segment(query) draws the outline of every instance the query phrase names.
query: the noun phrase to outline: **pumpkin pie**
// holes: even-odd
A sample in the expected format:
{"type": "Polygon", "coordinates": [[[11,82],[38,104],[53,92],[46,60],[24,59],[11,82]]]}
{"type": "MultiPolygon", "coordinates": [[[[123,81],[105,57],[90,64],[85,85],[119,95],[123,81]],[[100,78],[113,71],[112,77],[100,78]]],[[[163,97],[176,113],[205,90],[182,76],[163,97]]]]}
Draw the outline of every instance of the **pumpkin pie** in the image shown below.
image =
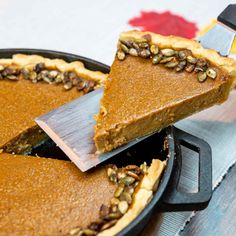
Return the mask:
{"type": "Polygon", "coordinates": [[[139,167],[135,165],[129,165],[122,168],[118,168],[114,165],[104,166],[85,173],[80,171],[72,162],[40,157],[24,156],[2,153],[0,157],[0,235],[83,235],[115,235],[132,221],[145,207],[151,199],[160,179],[162,173],[165,167],[165,161],[154,159],[149,167],[144,163],[139,167]]]}
{"type": "Polygon", "coordinates": [[[24,153],[29,151],[34,146],[46,140],[48,136],[38,127],[34,121],[36,117],[48,112],[86,93],[91,91],[98,86],[102,85],[108,75],[98,71],[92,71],[85,68],[82,62],[76,61],[68,63],[60,59],[50,59],[35,55],[31,55],[15,54],[12,58],[6,59],[0,59],[0,102],[1,106],[0,113],[0,150],[11,153],[24,153]]]}
{"type": "Polygon", "coordinates": [[[105,85],[103,98],[101,100],[100,112],[96,117],[95,135],[94,139],[97,149],[101,152],[109,151],[122,145],[138,137],[150,134],[160,130],[179,120],[216,104],[220,104],[227,99],[230,91],[235,86],[236,80],[236,63],[233,59],[220,56],[214,49],[205,49],[196,41],[173,36],[163,36],[149,32],[129,31],[121,34],[119,39],[117,53],[107,80],[105,85]]]}

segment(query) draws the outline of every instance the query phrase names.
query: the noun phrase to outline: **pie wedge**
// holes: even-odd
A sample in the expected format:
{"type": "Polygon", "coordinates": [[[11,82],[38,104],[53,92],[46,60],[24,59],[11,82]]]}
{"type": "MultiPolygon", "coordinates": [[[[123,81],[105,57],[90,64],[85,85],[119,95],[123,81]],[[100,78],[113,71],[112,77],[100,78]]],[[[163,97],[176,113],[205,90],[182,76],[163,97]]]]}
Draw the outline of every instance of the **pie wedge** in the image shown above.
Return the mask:
{"type": "Polygon", "coordinates": [[[125,227],[142,211],[152,198],[153,194],[157,187],[163,171],[165,167],[165,161],[154,159],[149,168],[144,164],[139,167],[135,165],[130,165],[123,168],[118,168],[114,165],[98,168],[86,173],[80,172],[74,164],[68,161],[37,157],[15,155],[3,153],[0,158],[0,235],[90,235],[106,235],[110,236],[116,234],[125,227]]]}
{"type": "Polygon", "coordinates": [[[214,105],[224,102],[228,97],[230,91],[234,86],[236,82],[236,63],[233,59],[222,57],[215,51],[211,49],[205,49],[196,41],[173,36],[163,36],[148,32],[131,31],[122,33],[119,39],[117,52],[108,78],[105,85],[103,98],[101,100],[100,112],[96,118],[95,134],[94,139],[97,148],[101,153],[109,151],[122,145],[138,137],[146,135],[160,130],[169,125],[194,113],[214,105]]]}
{"type": "Polygon", "coordinates": [[[98,71],[92,71],[85,68],[82,62],[76,61],[69,63],[59,59],[50,59],[35,55],[31,55],[15,54],[12,58],[6,59],[0,59],[0,102],[1,106],[0,113],[0,147],[4,152],[15,153],[22,153],[29,152],[32,147],[46,140],[48,136],[38,127],[34,121],[36,117],[44,114],[86,93],[91,91],[98,86],[102,85],[108,75],[98,71]]]}

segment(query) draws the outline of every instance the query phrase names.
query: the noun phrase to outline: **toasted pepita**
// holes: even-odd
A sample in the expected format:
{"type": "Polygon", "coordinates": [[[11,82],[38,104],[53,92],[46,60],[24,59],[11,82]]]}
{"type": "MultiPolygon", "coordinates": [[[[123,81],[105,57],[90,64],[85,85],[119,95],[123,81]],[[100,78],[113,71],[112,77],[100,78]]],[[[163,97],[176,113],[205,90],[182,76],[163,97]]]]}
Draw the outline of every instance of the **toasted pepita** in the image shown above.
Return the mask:
{"type": "Polygon", "coordinates": [[[151,45],[150,50],[153,55],[157,55],[159,53],[159,49],[157,45],[151,45]]]}
{"type": "Polygon", "coordinates": [[[129,206],[127,202],[125,201],[120,201],[118,205],[118,208],[121,213],[121,214],[125,214],[127,211],[129,206]]]}
{"type": "Polygon", "coordinates": [[[138,51],[134,48],[130,48],[129,50],[129,54],[132,56],[138,56],[138,51]]]}
{"type": "Polygon", "coordinates": [[[167,49],[162,49],[161,52],[163,55],[169,57],[175,55],[175,50],[166,48],[167,49]]]}
{"type": "Polygon", "coordinates": [[[117,58],[122,61],[125,59],[125,53],[122,51],[118,51],[117,54],[117,58]]]}
{"type": "Polygon", "coordinates": [[[214,69],[210,68],[209,67],[206,71],[207,76],[213,79],[215,79],[217,75],[217,73],[214,69]]]}
{"type": "Polygon", "coordinates": [[[203,82],[207,79],[207,75],[206,72],[199,72],[197,76],[199,82],[203,82]]]}

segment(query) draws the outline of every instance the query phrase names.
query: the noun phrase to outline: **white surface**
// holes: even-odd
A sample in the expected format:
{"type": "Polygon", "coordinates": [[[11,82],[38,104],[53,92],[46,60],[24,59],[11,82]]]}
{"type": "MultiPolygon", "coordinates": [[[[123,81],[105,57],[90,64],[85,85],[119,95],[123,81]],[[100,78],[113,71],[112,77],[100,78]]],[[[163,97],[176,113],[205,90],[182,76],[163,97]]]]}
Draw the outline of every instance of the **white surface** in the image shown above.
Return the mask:
{"type": "Polygon", "coordinates": [[[130,18],[139,15],[140,10],[156,10],[161,11],[170,10],[174,13],[185,16],[188,20],[197,22],[200,28],[218,15],[230,1],[228,0],[200,0],[196,1],[192,0],[177,0],[173,1],[153,0],[137,1],[121,0],[117,1],[111,0],[35,0],[0,0],[0,30],[1,34],[0,41],[0,48],[19,47],[53,49],[78,54],[95,59],[110,65],[113,59],[118,35],[121,31],[131,28],[126,24],[130,18]]]}
{"type": "MultiPolygon", "coordinates": [[[[131,29],[127,23],[130,18],[138,16],[141,10],[154,10],[161,11],[170,10],[174,13],[185,16],[188,20],[197,22],[199,29],[218,15],[231,1],[227,0],[200,0],[196,1],[192,0],[174,0],[170,1],[156,0],[135,1],[123,0],[116,1],[112,0],[88,0],[84,1],[74,0],[17,0],[0,0],[0,30],[1,34],[0,41],[0,48],[14,48],[18,47],[50,49],[74,53],[95,59],[110,65],[113,59],[118,35],[121,31],[131,29]]],[[[185,120],[178,124],[178,126],[196,135],[204,138],[212,145],[213,149],[214,185],[218,183],[222,175],[226,173],[227,169],[235,162],[236,154],[234,149],[236,128],[235,123],[236,118],[225,124],[217,121],[209,123],[207,120],[208,112],[207,110],[203,115],[206,119],[202,119],[202,114],[193,119],[185,120]],[[226,162],[220,160],[220,158],[228,158],[226,162]],[[231,150],[226,155],[225,154],[227,150],[231,150]],[[228,141],[231,134],[231,142],[228,141]],[[208,135],[211,131],[213,135],[208,135]]],[[[192,213],[169,213],[163,214],[163,219],[158,235],[173,235],[178,233],[192,213]]],[[[224,107],[226,114],[228,109],[233,109],[230,103],[224,107]]],[[[217,108],[213,116],[218,113],[217,108]]]]}

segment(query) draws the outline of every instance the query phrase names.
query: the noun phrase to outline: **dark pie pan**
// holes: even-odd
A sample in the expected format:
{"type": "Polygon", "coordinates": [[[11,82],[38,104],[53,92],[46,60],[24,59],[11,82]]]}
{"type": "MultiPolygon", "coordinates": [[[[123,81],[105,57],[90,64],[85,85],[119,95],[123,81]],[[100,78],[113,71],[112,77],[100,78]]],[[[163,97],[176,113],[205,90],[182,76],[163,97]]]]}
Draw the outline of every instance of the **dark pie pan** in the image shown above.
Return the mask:
{"type": "MultiPolygon", "coordinates": [[[[138,235],[142,230],[149,220],[154,211],[158,211],[162,212],[169,211],[185,211],[200,210],[206,208],[212,195],[212,156],[210,146],[203,140],[173,126],[171,126],[154,135],[112,158],[108,163],[114,163],[119,166],[123,166],[129,164],[135,164],[139,165],[145,161],[149,164],[153,158],[158,158],[162,160],[167,160],[167,165],[162,177],[158,188],[149,204],[145,208],[133,221],[118,234],[119,236],[130,235],[138,235]],[[198,154],[198,192],[184,192],[179,190],[178,186],[181,174],[183,164],[182,151],[181,146],[190,149],[198,154]]],[[[94,60],[68,53],[64,53],[55,51],[35,49],[0,49],[0,58],[8,58],[17,53],[41,55],[48,58],[59,58],[69,62],[77,60],[82,61],[88,69],[95,70],[99,70],[108,74],[110,67],[94,60]]],[[[32,154],[39,154],[39,156],[55,157],[62,159],[68,159],[56,146],[50,139],[49,141],[33,150],[32,154]]]]}

